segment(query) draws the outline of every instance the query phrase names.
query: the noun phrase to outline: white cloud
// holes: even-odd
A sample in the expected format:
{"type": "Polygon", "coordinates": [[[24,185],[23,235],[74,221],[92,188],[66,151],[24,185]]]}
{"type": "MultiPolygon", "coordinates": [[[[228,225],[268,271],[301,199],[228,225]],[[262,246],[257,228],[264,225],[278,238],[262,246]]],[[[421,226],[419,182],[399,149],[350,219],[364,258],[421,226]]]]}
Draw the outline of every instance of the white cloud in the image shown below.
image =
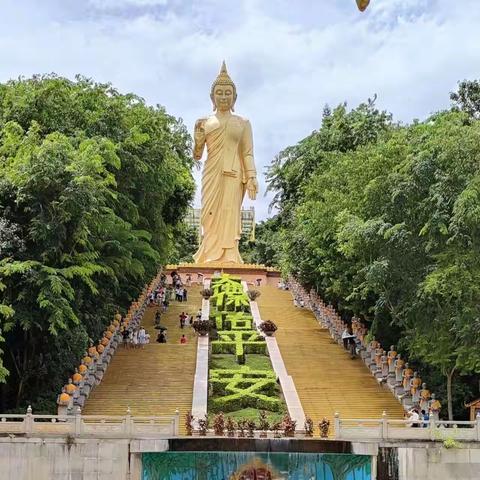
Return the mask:
{"type": "MultiPolygon", "coordinates": [[[[336,0],[317,2],[309,0],[246,0],[228,3],[223,0],[90,0],[86,4],[58,0],[17,2],[5,0],[0,20],[0,80],[41,72],[54,72],[71,77],[79,72],[100,81],[110,81],[122,91],[132,91],[144,97],[150,103],[164,104],[170,113],[182,117],[190,130],[195,119],[210,111],[209,88],[224,58],[238,89],[237,112],[251,118],[254,130],[258,171],[262,170],[281,149],[296,142],[319,127],[323,104],[333,105],[346,100],[352,107],[377,92],[379,106],[393,112],[396,119],[406,121],[427,116],[430,112],[449,106],[448,94],[460,79],[479,76],[478,67],[480,52],[480,2],[476,0],[457,0],[452,7],[451,0],[373,0],[367,12],[359,14],[353,0],[336,0]]],[[[260,217],[266,216],[268,199],[262,198],[255,204],[260,217]]]]}
{"type": "Polygon", "coordinates": [[[87,3],[92,5],[100,9],[108,9],[113,8],[118,9],[124,7],[129,7],[134,6],[141,7],[160,6],[164,6],[168,4],[168,0],[88,0],[87,3]]]}

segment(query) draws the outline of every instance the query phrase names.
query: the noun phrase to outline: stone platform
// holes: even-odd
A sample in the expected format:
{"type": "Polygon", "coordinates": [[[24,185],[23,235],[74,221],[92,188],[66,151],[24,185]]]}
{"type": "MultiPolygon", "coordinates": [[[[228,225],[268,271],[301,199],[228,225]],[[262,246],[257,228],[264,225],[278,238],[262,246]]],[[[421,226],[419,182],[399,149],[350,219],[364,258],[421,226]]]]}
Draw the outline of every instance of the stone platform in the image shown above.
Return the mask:
{"type": "Polygon", "coordinates": [[[185,283],[187,275],[190,274],[192,283],[201,283],[205,279],[211,279],[215,273],[226,273],[239,276],[249,284],[256,285],[260,280],[260,286],[271,285],[276,286],[281,276],[280,272],[275,268],[257,264],[236,264],[214,263],[199,264],[189,263],[181,263],[177,265],[166,265],[165,270],[168,276],[173,271],[177,272],[185,283]]]}

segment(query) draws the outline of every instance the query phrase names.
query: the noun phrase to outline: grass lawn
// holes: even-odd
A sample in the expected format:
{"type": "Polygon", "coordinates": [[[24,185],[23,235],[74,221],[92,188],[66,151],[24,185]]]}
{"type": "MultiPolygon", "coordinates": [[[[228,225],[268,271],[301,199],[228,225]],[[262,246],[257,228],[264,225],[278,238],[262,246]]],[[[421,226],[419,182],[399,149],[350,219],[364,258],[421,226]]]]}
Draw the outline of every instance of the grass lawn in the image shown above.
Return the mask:
{"type": "MultiPolygon", "coordinates": [[[[242,366],[237,363],[234,355],[228,354],[212,354],[210,361],[210,369],[238,369],[242,366]]],[[[249,366],[252,369],[257,370],[272,370],[271,362],[268,356],[257,354],[246,354],[246,360],[245,365],[249,366]]]]}

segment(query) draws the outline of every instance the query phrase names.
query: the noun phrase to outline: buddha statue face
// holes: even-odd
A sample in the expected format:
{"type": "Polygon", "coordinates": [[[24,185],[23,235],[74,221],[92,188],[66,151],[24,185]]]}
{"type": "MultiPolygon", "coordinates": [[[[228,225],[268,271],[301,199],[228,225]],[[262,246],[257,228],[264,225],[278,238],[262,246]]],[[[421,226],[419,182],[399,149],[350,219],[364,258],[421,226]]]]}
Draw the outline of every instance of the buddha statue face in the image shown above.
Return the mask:
{"type": "Polygon", "coordinates": [[[235,87],[229,84],[217,84],[214,88],[211,97],[214,106],[218,111],[223,112],[233,110],[234,105],[236,98],[236,94],[235,87]]]}
{"type": "Polygon", "coordinates": [[[223,112],[233,111],[235,102],[237,97],[235,84],[228,74],[225,62],[223,62],[219,73],[212,86],[210,96],[215,110],[223,112]]]}

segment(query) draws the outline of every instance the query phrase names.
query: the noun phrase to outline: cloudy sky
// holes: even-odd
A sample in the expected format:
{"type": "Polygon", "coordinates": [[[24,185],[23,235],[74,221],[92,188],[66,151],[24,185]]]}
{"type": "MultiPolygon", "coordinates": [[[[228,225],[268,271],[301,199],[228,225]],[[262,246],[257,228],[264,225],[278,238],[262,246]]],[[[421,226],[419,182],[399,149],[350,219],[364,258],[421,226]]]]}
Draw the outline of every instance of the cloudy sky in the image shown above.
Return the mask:
{"type": "Polygon", "coordinates": [[[457,80],[480,77],[480,0],[373,0],[365,13],[358,12],[354,0],[15,0],[0,0],[0,81],[36,73],[54,72],[71,78],[80,73],[101,82],[109,81],[122,92],[133,92],[145,98],[148,103],[164,105],[169,113],[182,118],[190,131],[196,118],[210,112],[209,89],[224,58],[238,89],[237,112],[249,118],[253,124],[257,167],[263,192],[256,204],[257,218],[267,217],[269,198],[262,195],[265,190],[263,171],[279,151],[303,138],[319,127],[324,104],[335,105],[346,100],[352,107],[377,93],[377,105],[392,112],[395,119],[408,122],[449,105],[448,93],[456,87],[457,80]]]}

